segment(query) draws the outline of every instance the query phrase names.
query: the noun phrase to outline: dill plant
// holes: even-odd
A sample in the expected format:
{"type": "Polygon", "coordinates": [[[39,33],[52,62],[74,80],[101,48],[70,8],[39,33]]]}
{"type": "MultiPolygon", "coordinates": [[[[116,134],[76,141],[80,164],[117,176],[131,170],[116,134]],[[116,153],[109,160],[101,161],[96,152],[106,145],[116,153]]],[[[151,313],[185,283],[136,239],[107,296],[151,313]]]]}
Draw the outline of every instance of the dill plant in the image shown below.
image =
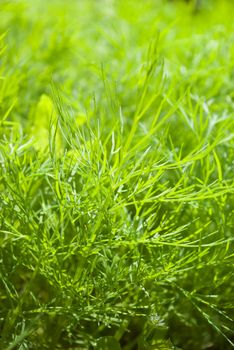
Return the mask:
{"type": "Polygon", "coordinates": [[[1,31],[9,31],[1,40],[0,100],[1,104],[0,192],[1,292],[0,305],[1,349],[20,349],[231,349],[233,345],[233,244],[232,240],[234,197],[233,174],[233,93],[232,89],[233,61],[233,26],[230,16],[232,4],[218,4],[216,13],[209,12],[209,3],[194,17],[190,5],[148,1],[140,4],[132,1],[68,2],[53,1],[48,4],[38,0],[33,5],[28,1],[3,2],[1,6],[1,31]],[[175,25],[172,10],[182,19],[180,25],[175,25]],[[210,14],[205,34],[203,22],[210,14]],[[77,24],[74,14],[80,19],[77,24]]]}

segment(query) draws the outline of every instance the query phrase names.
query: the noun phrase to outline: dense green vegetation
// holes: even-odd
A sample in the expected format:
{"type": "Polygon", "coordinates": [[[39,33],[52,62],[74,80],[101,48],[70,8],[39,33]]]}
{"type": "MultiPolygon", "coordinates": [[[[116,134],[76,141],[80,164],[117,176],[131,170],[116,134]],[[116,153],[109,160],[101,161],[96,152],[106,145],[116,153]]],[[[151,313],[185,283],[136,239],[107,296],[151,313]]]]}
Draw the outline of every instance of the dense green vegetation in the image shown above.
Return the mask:
{"type": "Polygon", "coordinates": [[[0,350],[72,349],[127,350],[169,349],[206,350],[232,349],[234,344],[233,309],[234,151],[234,42],[233,1],[204,0],[197,9],[192,2],[149,0],[140,1],[126,0],[32,0],[1,0],[0,9],[0,278],[0,350]]]}

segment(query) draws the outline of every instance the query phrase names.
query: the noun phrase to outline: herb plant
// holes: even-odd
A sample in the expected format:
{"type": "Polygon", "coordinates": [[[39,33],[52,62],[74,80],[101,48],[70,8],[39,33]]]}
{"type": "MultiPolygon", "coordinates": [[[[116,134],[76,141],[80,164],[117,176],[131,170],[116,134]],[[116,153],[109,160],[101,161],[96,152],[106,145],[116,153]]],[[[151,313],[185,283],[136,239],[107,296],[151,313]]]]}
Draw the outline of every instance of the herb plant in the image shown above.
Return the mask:
{"type": "Polygon", "coordinates": [[[234,145],[233,81],[234,73],[234,27],[232,16],[234,8],[232,1],[202,1],[195,14],[192,2],[149,0],[84,0],[80,1],[2,0],[0,6],[0,274],[0,348],[4,350],[71,349],[125,350],[172,349],[230,349],[234,346],[233,316],[234,145]]]}

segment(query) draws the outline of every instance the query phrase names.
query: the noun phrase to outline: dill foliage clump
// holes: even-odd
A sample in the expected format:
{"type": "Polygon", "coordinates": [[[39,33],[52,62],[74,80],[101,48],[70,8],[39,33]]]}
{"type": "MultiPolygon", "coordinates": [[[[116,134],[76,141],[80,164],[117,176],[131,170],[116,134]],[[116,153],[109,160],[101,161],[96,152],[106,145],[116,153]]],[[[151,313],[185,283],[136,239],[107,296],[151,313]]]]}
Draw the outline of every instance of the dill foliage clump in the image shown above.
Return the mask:
{"type": "Polygon", "coordinates": [[[180,2],[119,0],[79,1],[5,0],[0,3],[0,289],[0,348],[4,350],[71,349],[126,350],[173,349],[202,350],[231,349],[234,344],[233,321],[233,298],[234,160],[234,113],[233,76],[234,46],[233,3],[226,1],[201,1],[195,14],[193,2],[180,2]]]}

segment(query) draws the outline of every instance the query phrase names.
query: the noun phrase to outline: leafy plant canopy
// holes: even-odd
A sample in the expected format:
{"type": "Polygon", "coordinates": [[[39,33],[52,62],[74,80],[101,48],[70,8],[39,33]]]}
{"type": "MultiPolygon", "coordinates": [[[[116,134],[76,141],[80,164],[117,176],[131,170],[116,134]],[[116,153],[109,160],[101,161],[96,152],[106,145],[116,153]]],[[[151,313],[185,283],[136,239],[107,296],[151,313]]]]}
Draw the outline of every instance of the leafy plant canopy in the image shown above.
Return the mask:
{"type": "Polygon", "coordinates": [[[196,2],[152,0],[84,0],[80,1],[2,0],[0,4],[0,283],[0,348],[4,350],[70,349],[127,350],[172,349],[205,350],[232,349],[234,344],[233,321],[233,308],[234,154],[234,96],[233,89],[234,67],[234,42],[233,1],[204,1],[196,2]]]}

